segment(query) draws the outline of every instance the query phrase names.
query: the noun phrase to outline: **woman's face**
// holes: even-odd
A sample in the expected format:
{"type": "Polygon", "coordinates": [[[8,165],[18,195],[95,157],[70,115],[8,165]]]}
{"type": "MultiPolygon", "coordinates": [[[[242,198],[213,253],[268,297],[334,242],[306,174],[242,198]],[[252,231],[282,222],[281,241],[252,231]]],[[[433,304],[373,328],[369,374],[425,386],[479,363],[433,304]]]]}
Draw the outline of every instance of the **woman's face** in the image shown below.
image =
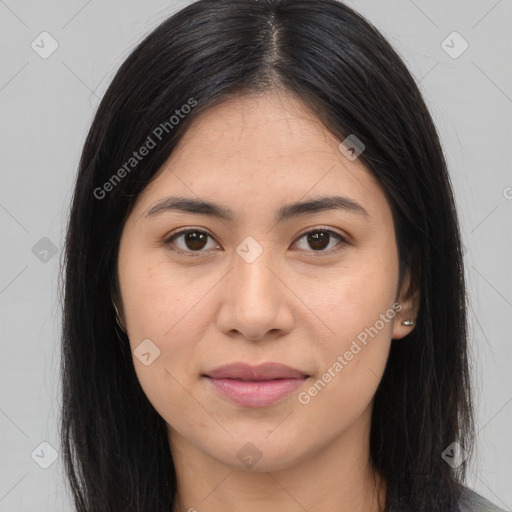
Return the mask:
{"type": "Polygon", "coordinates": [[[347,455],[359,453],[367,440],[373,397],[385,368],[391,340],[408,334],[412,328],[401,325],[400,320],[415,317],[408,297],[398,289],[398,257],[391,209],[382,188],[357,158],[353,161],[338,150],[339,141],[296,99],[274,95],[242,97],[212,108],[195,120],[159,174],[140,196],[125,225],[119,251],[120,312],[130,340],[136,374],[147,397],[167,423],[172,453],[186,450],[234,467],[268,471],[289,467],[338,442],[345,446],[347,455]],[[260,384],[236,379],[225,380],[206,377],[218,366],[240,362],[255,365],[272,361],[290,366],[306,377],[276,381],[274,376],[259,374],[260,384]],[[338,207],[316,209],[294,205],[340,196],[360,206],[350,208],[338,198],[338,207]],[[194,212],[173,207],[171,197],[214,204],[217,208],[197,207],[194,212]]]}

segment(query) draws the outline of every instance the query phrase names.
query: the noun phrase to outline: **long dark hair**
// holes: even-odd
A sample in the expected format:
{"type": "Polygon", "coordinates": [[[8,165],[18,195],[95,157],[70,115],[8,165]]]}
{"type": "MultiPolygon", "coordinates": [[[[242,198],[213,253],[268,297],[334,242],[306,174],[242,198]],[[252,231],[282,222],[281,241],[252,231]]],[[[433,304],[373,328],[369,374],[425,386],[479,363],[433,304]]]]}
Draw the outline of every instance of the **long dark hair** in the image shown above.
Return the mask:
{"type": "Polygon", "coordinates": [[[465,280],[458,221],[447,167],[436,129],[412,75],[384,37],[364,18],[337,0],[198,0],[163,22],[136,47],[119,69],[98,108],[83,149],[72,203],[66,242],[63,310],[61,439],[66,472],[78,512],[170,511],[176,488],[176,476],[164,421],[147,399],[137,379],[127,339],[118,339],[111,297],[116,288],[118,246],[123,225],[136,200],[173,151],[192,120],[207,109],[237,95],[283,90],[295,94],[341,140],[353,133],[366,146],[359,158],[383,185],[392,206],[399,254],[400,276],[409,268],[420,293],[420,309],[414,330],[402,340],[393,340],[386,369],[375,396],[370,439],[371,463],[387,481],[386,511],[404,502],[414,511],[455,510],[460,486],[465,480],[465,463],[454,469],[442,457],[443,450],[456,441],[470,454],[474,428],[468,365],[465,280]],[[134,165],[132,153],[146,144],[150,137],[155,146],[134,165]]]}

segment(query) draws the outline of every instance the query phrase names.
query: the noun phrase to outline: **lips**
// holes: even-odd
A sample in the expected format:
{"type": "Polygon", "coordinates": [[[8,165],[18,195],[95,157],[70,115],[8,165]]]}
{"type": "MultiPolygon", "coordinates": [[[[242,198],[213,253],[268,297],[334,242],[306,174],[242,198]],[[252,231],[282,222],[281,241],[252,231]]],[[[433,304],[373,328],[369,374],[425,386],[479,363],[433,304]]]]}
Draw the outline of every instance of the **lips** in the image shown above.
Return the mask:
{"type": "Polygon", "coordinates": [[[252,366],[245,363],[234,363],[219,367],[202,376],[211,383],[213,389],[223,397],[236,404],[243,407],[264,407],[279,401],[302,385],[310,376],[301,371],[279,363],[266,363],[256,366],[252,366]]]}
{"type": "Polygon", "coordinates": [[[305,373],[297,369],[278,363],[265,363],[255,366],[240,362],[221,366],[208,372],[206,376],[215,379],[235,379],[247,381],[258,381],[282,379],[300,379],[310,376],[305,373]]]}

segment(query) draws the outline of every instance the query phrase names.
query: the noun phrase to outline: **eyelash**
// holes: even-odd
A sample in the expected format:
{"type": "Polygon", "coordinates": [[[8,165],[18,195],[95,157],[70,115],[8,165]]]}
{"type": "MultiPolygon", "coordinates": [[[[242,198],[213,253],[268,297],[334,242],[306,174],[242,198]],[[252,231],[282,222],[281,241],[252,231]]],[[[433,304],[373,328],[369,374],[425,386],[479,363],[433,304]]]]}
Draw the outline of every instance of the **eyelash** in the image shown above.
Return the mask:
{"type": "MultiPolygon", "coordinates": [[[[321,226],[301,234],[295,243],[296,243],[305,236],[313,233],[324,232],[332,236],[333,235],[339,239],[339,243],[335,247],[335,248],[328,251],[310,251],[314,253],[313,257],[325,257],[338,252],[343,249],[343,247],[349,244],[346,239],[338,233],[326,227],[321,226]]],[[[187,228],[172,234],[164,240],[164,245],[168,246],[174,253],[188,257],[198,257],[206,251],[182,251],[172,247],[173,241],[182,235],[193,232],[202,233],[213,239],[215,238],[207,232],[199,229],[187,228]]]]}

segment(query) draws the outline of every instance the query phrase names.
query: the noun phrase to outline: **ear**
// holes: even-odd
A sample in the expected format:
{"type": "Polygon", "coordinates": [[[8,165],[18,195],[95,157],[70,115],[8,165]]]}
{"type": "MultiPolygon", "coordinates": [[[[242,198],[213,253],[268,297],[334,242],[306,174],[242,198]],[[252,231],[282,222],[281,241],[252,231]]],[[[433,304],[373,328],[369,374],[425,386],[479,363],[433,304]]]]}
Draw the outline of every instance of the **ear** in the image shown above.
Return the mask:
{"type": "Polygon", "coordinates": [[[124,318],[124,309],[122,305],[122,302],[119,297],[118,291],[116,286],[114,286],[111,295],[111,299],[116,316],[123,330],[126,332],[126,324],[124,318]]]}
{"type": "Polygon", "coordinates": [[[396,312],[392,338],[395,339],[400,339],[409,334],[415,327],[418,315],[420,304],[420,290],[419,267],[419,262],[417,259],[417,254],[413,254],[410,259],[410,264],[409,264],[396,300],[403,306],[397,313],[396,312]],[[415,325],[402,325],[403,320],[412,320],[415,325]]]}

